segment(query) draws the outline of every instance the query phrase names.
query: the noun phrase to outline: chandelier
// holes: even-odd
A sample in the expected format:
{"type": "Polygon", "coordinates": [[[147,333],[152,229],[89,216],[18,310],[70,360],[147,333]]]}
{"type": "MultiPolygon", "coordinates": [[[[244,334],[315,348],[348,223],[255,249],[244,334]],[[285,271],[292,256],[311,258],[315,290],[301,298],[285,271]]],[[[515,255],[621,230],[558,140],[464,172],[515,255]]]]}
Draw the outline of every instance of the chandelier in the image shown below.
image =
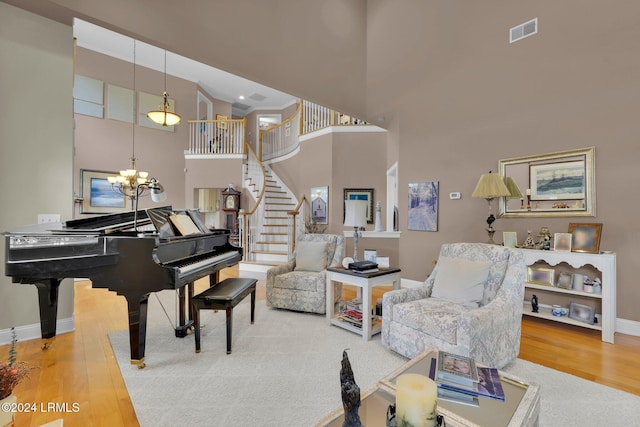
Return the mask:
{"type": "Polygon", "coordinates": [[[160,202],[166,200],[166,194],[163,187],[156,178],[149,178],[148,172],[138,171],[136,167],[135,146],[136,106],[135,100],[136,96],[135,62],[136,42],[134,39],[133,44],[133,101],[132,142],[132,154],[130,158],[131,163],[130,168],[121,170],[117,176],[109,176],[107,179],[113,189],[131,200],[131,204],[134,211],[134,231],[137,227],[138,200],[144,194],[146,190],[150,191],[153,202],[160,202]]]}
{"type": "Polygon", "coordinates": [[[164,54],[164,90],[162,94],[163,101],[159,106],[158,110],[149,111],[146,116],[154,122],[163,126],[168,126],[180,124],[181,118],[178,114],[171,111],[168,97],[170,97],[166,90],[166,83],[167,79],[166,64],[167,51],[165,49],[164,54]]]}

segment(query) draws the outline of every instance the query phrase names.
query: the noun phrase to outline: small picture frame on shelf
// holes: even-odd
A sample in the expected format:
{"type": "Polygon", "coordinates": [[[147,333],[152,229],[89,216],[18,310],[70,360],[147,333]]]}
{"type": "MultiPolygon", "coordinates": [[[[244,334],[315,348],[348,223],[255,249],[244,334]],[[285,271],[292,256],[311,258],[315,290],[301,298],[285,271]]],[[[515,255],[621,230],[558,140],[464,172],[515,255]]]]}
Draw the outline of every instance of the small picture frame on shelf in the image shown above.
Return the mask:
{"type": "Polygon", "coordinates": [[[566,289],[570,289],[572,288],[573,280],[573,276],[571,273],[565,272],[560,272],[558,276],[557,282],[556,285],[558,288],[566,289]]]}
{"type": "Polygon", "coordinates": [[[554,251],[563,252],[571,252],[572,242],[572,237],[571,233],[554,233],[554,251]]]}
{"type": "Polygon", "coordinates": [[[364,260],[367,261],[377,262],[377,251],[374,249],[365,249],[364,252],[364,260]]]}
{"type": "Polygon", "coordinates": [[[516,248],[517,246],[517,232],[503,232],[503,246],[512,248],[516,248]]]}
{"type": "Polygon", "coordinates": [[[527,282],[534,284],[549,286],[554,286],[554,277],[555,273],[554,269],[549,268],[537,267],[528,267],[527,282]]]}
{"type": "Polygon", "coordinates": [[[585,323],[593,325],[595,322],[595,307],[590,306],[571,302],[569,309],[569,318],[585,323]]]}
{"type": "Polygon", "coordinates": [[[602,223],[592,223],[588,224],[584,223],[569,223],[569,232],[572,236],[572,246],[571,250],[575,252],[594,253],[598,253],[599,251],[600,240],[602,229],[602,223]]]}

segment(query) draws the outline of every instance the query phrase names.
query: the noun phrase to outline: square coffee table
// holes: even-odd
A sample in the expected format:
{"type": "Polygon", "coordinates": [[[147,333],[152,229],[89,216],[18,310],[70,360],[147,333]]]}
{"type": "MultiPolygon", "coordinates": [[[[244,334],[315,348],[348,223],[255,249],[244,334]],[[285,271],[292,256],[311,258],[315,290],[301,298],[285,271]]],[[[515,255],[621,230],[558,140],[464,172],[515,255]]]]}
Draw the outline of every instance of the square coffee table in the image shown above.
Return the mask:
{"type": "MultiPolygon", "coordinates": [[[[462,404],[439,400],[437,404],[439,414],[444,416],[447,427],[457,426],[468,427],[537,427],[540,408],[540,389],[537,384],[526,381],[500,371],[500,376],[505,394],[505,402],[486,398],[478,398],[479,406],[475,407],[462,404]]],[[[388,406],[395,403],[395,383],[398,376],[407,373],[416,373],[428,375],[432,358],[437,357],[437,350],[427,350],[379,381],[378,385],[362,394],[359,412],[361,422],[368,427],[386,427],[386,414],[388,406]]],[[[341,427],[344,419],[344,414],[342,408],[338,408],[317,423],[316,427],[324,426],[341,427]]]]}

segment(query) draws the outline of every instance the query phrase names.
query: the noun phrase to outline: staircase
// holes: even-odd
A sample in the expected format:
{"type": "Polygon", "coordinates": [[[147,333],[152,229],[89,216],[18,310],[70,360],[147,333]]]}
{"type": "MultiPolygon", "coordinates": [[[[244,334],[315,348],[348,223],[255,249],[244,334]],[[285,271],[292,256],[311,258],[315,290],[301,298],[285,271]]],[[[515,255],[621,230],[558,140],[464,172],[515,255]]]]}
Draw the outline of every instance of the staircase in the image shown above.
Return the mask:
{"type": "MultiPolygon", "coordinates": [[[[265,278],[267,270],[274,266],[286,263],[289,259],[288,251],[290,228],[288,212],[294,209],[297,203],[293,195],[268,166],[263,165],[266,175],[265,190],[261,220],[262,224],[256,227],[255,243],[250,253],[249,260],[241,261],[239,271],[246,276],[265,278]]],[[[257,193],[250,179],[246,179],[245,186],[257,200],[257,193]]]]}

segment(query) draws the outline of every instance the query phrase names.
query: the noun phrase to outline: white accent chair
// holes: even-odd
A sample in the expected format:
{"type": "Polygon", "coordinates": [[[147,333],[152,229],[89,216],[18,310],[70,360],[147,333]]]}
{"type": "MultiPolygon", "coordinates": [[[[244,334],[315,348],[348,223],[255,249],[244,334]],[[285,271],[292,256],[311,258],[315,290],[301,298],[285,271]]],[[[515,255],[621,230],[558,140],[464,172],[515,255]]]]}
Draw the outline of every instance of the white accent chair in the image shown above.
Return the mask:
{"type": "MultiPolygon", "coordinates": [[[[267,270],[266,299],[267,306],[271,307],[311,313],[326,314],[326,268],[341,265],[344,252],[344,236],[330,234],[305,234],[300,237],[296,244],[296,252],[293,259],[282,265],[267,270]]],[[[336,304],[342,297],[342,284],[335,282],[334,287],[334,294],[336,304]]]]}
{"type": "Polygon", "coordinates": [[[421,287],[396,290],[384,293],[383,301],[382,344],[411,359],[426,349],[431,348],[472,357],[479,363],[492,367],[501,368],[517,358],[519,353],[526,267],[523,256],[519,251],[496,245],[477,243],[456,243],[442,245],[438,261],[432,273],[421,287]]]}

